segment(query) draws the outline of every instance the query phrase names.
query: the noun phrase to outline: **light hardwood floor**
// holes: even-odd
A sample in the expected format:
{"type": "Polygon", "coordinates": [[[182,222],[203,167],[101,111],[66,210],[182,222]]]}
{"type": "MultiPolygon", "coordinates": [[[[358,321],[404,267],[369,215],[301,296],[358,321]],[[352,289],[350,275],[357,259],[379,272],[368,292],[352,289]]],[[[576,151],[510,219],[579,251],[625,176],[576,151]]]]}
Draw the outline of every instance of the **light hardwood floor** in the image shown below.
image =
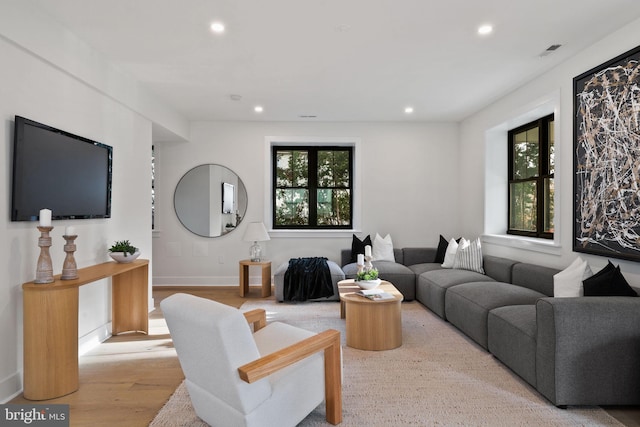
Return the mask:
{"type": "Polygon", "coordinates": [[[156,309],[150,313],[149,328],[149,335],[137,334],[125,334],[110,338],[88,353],[79,358],[80,386],[79,390],[69,395],[45,401],[35,402],[27,400],[20,396],[14,399],[9,403],[61,403],[70,405],[70,426],[119,426],[128,427],[147,426],[184,378],[162,314],[158,306],[162,299],[176,292],[185,292],[216,300],[237,307],[248,299],[260,299],[261,287],[251,287],[247,298],[240,298],[238,287],[186,288],[154,288],[153,295],[156,309]]]}
{"type": "MultiPolygon", "coordinates": [[[[80,358],[80,389],[68,396],[40,402],[27,401],[21,395],[9,403],[62,403],[70,405],[70,426],[117,426],[128,427],[147,426],[184,378],[158,303],[163,299],[176,292],[185,292],[211,299],[239,308],[247,299],[261,299],[261,287],[251,287],[246,298],[240,298],[238,287],[188,287],[172,288],[154,288],[153,293],[156,309],[150,314],[149,335],[129,334],[112,337],[87,354],[80,358]]],[[[631,427],[640,427],[640,407],[604,408],[625,425],[631,427]]]]}

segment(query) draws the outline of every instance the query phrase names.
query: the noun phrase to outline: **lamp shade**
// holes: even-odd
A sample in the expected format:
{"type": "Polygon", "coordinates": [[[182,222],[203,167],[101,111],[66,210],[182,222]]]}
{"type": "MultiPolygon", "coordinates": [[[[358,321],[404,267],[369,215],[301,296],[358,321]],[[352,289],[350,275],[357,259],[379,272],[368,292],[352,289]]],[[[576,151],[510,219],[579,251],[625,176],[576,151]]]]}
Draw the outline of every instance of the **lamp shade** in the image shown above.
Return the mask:
{"type": "Polygon", "coordinates": [[[271,239],[268,234],[264,224],[261,222],[252,222],[248,224],[248,225],[243,237],[243,241],[267,241],[271,239]]]}

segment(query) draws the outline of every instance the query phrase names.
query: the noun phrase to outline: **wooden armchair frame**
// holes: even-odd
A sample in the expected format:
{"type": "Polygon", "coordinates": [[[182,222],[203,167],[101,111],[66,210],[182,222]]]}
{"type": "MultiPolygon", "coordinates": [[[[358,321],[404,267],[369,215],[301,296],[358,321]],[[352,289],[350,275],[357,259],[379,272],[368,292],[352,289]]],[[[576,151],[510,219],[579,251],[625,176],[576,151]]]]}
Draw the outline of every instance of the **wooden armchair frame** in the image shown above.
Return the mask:
{"type": "MultiPolygon", "coordinates": [[[[276,372],[294,363],[319,352],[324,351],[326,420],[333,425],[341,424],[342,418],[342,384],[340,334],[337,330],[330,329],[253,361],[238,368],[240,378],[247,383],[252,383],[276,372]]],[[[266,326],[266,311],[262,309],[256,309],[244,313],[246,319],[253,326],[254,332],[266,326]]]]}

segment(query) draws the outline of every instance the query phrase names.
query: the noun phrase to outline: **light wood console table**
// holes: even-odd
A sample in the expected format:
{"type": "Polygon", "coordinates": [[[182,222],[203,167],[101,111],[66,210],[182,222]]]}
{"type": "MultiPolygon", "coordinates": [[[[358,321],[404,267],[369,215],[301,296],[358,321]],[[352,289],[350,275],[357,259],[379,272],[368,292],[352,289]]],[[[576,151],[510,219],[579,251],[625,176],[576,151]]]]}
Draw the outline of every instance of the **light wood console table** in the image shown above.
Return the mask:
{"type": "Polygon", "coordinates": [[[60,275],[54,276],[55,282],[48,284],[36,284],[32,282],[23,284],[24,398],[31,400],[46,400],[66,395],[79,389],[78,348],[78,321],[79,287],[106,278],[112,277],[112,335],[130,331],[148,333],[148,260],[139,260],[128,263],[107,262],[78,270],[78,279],[61,280],[60,275]]]}

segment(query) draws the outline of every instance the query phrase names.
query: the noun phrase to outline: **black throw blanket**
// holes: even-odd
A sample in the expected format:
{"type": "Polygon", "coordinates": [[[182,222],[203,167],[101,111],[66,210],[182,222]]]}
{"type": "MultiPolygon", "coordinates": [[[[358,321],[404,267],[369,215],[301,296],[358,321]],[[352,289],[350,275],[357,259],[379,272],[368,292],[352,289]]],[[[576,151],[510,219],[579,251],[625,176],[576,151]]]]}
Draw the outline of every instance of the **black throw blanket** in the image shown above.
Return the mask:
{"type": "Polygon", "coordinates": [[[313,299],[334,296],[334,291],[331,276],[330,269],[327,262],[327,258],[321,257],[313,258],[294,258],[290,259],[288,268],[284,277],[284,301],[305,301],[309,299],[313,299]]]}

